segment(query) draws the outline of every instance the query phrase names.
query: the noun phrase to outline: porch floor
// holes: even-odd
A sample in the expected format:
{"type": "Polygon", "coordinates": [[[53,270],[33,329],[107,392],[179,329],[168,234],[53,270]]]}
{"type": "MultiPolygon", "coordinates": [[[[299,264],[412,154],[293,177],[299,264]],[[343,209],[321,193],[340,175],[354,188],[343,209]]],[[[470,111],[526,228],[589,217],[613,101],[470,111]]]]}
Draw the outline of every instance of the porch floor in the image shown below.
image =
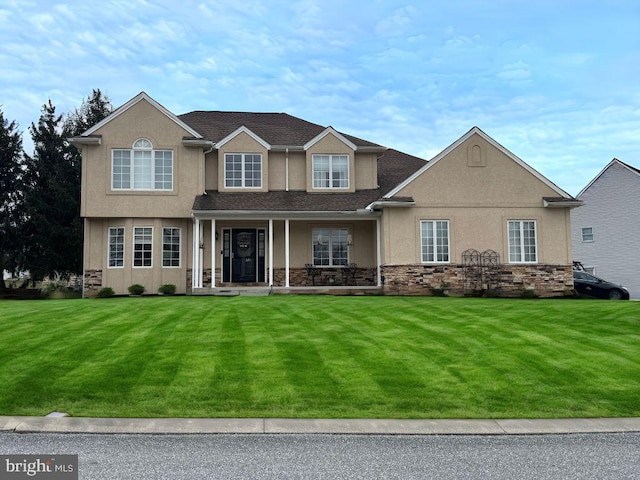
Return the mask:
{"type": "Polygon", "coordinates": [[[361,296],[366,295],[382,295],[383,291],[382,287],[374,286],[307,286],[287,287],[249,286],[251,287],[229,286],[210,288],[209,287],[197,288],[192,291],[190,295],[207,296],[237,296],[241,295],[250,296],[285,295],[291,294],[294,295],[355,295],[361,296]]]}

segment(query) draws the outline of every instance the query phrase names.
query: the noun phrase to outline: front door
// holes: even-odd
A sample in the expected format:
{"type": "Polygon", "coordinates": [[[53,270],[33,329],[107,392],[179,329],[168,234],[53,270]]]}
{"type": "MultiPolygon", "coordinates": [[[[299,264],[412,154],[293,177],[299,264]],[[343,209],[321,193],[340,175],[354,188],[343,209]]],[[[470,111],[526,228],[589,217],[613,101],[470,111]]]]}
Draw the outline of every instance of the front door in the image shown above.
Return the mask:
{"type": "Polygon", "coordinates": [[[259,283],[265,281],[265,233],[263,229],[255,229],[248,228],[244,229],[228,229],[223,232],[223,282],[242,283],[259,283]]]}

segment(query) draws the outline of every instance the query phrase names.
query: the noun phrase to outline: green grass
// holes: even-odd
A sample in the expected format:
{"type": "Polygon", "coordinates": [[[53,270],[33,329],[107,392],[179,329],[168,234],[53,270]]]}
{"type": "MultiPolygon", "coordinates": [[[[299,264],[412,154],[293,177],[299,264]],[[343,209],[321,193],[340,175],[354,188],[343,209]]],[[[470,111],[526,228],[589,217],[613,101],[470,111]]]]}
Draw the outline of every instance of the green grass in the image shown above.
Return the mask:
{"type": "Polygon", "coordinates": [[[636,302],[454,298],[289,296],[263,297],[164,297],[0,302],[0,415],[43,415],[53,411],[64,411],[76,416],[187,417],[496,418],[640,416],[640,304],[636,302]]]}

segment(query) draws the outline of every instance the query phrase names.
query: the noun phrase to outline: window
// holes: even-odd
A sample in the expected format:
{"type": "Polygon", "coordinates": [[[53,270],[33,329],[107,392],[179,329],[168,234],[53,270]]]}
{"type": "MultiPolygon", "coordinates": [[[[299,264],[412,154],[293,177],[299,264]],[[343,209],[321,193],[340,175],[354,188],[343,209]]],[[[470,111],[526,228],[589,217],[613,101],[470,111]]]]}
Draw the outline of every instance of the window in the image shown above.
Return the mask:
{"type": "Polygon", "coordinates": [[[581,229],[582,237],[582,242],[593,242],[594,238],[593,227],[585,227],[581,229]]]}
{"type": "Polygon", "coordinates": [[[178,228],[163,228],[163,267],[180,267],[180,244],[181,230],[178,228]]]}
{"type": "Polygon", "coordinates": [[[124,227],[113,227],[109,228],[108,249],[108,266],[111,268],[119,268],[124,266],[124,227]]]}
{"type": "Polygon", "coordinates": [[[134,227],[133,263],[133,267],[152,267],[152,249],[153,227],[134,227]]]}
{"type": "Polygon", "coordinates": [[[422,263],[445,263],[449,262],[449,221],[445,220],[425,220],[421,222],[421,237],[422,263]]]}
{"type": "Polygon", "coordinates": [[[319,189],[334,188],[344,189],[349,187],[349,160],[348,155],[313,155],[312,159],[313,179],[313,188],[319,189]]]}
{"type": "Polygon", "coordinates": [[[232,188],[262,188],[262,154],[225,154],[225,187],[232,188]]]}
{"type": "Polygon", "coordinates": [[[154,150],[150,141],[146,139],[140,139],[135,141],[132,149],[113,149],[112,154],[112,190],[173,190],[173,152],[169,150],[154,150]]]}
{"type": "Polygon", "coordinates": [[[508,231],[509,259],[510,263],[533,263],[537,262],[536,233],[536,222],[531,220],[526,221],[508,221],[508,231]]]}
{"type": "Polygon", "coordinates": [[[348,229],[339,229],[317,228],[312,230],[313,258],[313,264],[319,266],[344,266],[348,265],[348,229]]]}

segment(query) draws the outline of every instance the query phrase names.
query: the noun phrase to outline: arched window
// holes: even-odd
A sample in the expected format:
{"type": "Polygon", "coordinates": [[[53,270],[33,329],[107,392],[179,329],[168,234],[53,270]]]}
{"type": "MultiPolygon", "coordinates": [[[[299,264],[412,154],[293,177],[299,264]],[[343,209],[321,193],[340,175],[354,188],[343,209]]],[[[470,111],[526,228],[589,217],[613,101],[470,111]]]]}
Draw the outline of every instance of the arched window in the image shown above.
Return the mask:
{"type": "Polygon", "coordinates": [[[137,139],[134,143],[132,148],[135,149],[146,150],[150,150],[153,148],[152,144],[148,139],[144,138],[137,139]]]}
{"type": "Polygon", "coordinates": [[[112,190],[173,190],[173,152],[169,150],[154,150],[152,142],[145,138],[138,138],[133,144],[131,149],[113,149],[112,154],[112,190]]]}

